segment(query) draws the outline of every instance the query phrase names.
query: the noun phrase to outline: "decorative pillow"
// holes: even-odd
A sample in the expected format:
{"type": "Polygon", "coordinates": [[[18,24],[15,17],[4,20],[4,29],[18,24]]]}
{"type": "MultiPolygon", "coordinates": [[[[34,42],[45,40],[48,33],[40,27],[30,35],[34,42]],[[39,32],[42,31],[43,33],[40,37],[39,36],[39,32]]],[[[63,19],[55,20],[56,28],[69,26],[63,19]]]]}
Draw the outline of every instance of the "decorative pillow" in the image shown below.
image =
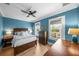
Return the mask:
{"type": "Polygon", "coordinates": [[[17,35],[17,32],[15,32],[14,35],[17,35]]]}
{"type": "Polygon", "coordinates": [[[22,32],[15,32],[14,35],[22,36],[22,32]]]}

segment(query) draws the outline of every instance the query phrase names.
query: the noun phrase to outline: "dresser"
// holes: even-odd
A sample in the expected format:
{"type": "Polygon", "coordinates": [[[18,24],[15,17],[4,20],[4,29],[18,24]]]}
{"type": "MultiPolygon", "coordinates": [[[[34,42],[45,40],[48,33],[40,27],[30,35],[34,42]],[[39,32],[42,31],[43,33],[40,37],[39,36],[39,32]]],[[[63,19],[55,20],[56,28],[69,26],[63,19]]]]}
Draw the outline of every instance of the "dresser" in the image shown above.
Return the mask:
{"type": "Polygon", "coordinates": [[[40,44],[46,45],[48,40],[48,32],[46,31],[40,31],[39,34],[39,43],[42,43],[40,44]]]}

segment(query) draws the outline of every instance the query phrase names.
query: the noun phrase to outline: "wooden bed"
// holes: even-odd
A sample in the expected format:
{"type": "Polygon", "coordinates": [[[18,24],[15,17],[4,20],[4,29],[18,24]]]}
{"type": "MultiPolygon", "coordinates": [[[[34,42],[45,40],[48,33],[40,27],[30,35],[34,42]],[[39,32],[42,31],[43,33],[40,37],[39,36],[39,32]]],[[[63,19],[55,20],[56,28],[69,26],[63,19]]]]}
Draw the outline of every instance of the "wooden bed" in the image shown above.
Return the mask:
{"type": "Polygon", "coordinates": [[[34,41],[29,43],[16,47],[14,47],[14,56],[15,56],[20,53],[34,46],[35,46],[36,42],[37,41],[34,41]]]}
{"type": "MultiPolygon", "coordinates": [[[[14,56],[15,56],[20,53],[36,45],[37,40],[33,41],[29,43],[18,46],[17,47],[13,47],[14,49],[14,56]]],[[[28,29],[26,28],[14,28],[14,31],[12,32],[19,32],[24,31],[28,31],[28,29]]]]}

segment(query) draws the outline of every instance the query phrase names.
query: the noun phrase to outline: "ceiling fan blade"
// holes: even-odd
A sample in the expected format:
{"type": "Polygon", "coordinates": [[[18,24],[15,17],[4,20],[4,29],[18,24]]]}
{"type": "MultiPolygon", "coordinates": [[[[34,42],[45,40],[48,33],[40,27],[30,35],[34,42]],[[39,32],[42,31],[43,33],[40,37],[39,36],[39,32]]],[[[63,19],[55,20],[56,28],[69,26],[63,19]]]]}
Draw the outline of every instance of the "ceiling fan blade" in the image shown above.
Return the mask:
{"type": "Polygon", "coordinates": [[[30,7],[26,10],[27,12],[31,10],[31,7],[30,7]]]}
{"type": "Polygon", "coordinates": [[[21,10],[23,13],[29,13],[27,11],[21,10]]]}
{"type": "Polygon", "coordinates": [[[29,17],[29,14],[26,16],[29,17]]]}
{"type": "Polygon", "coordinates": [[[3,4],[10,5],[10,3],[9,3],[5,3],[3,4]]]}
{"type": "Polygon", "coordinates": [[[33,17],[37,17],[36,16],[32,14],[33,17]]]}
{"type": "Polygon", "coordinates": [[[28,14],[31,8],[30,6],[27,10],[20,10],[23,12],[28,14]]]}
{"type": "Polygon", "coordinates": [[[34,11],[32,12],[33,14],[37,12],[38,11],[34,11]]]}

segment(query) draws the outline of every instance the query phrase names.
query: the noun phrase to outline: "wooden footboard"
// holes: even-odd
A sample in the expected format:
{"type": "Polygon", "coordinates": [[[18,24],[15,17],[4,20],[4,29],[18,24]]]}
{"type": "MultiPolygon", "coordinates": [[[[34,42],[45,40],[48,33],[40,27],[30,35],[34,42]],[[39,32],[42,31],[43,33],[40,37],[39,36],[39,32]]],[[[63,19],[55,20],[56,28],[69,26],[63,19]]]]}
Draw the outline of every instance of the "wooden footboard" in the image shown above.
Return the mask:
{"type": "Polygon", "coordinates": [[[20,53],[36,45],[37,40],[35,41],[33,41],[29,43],[16,47],[14,47],[14,54],[15,56],[20,53]]]}

